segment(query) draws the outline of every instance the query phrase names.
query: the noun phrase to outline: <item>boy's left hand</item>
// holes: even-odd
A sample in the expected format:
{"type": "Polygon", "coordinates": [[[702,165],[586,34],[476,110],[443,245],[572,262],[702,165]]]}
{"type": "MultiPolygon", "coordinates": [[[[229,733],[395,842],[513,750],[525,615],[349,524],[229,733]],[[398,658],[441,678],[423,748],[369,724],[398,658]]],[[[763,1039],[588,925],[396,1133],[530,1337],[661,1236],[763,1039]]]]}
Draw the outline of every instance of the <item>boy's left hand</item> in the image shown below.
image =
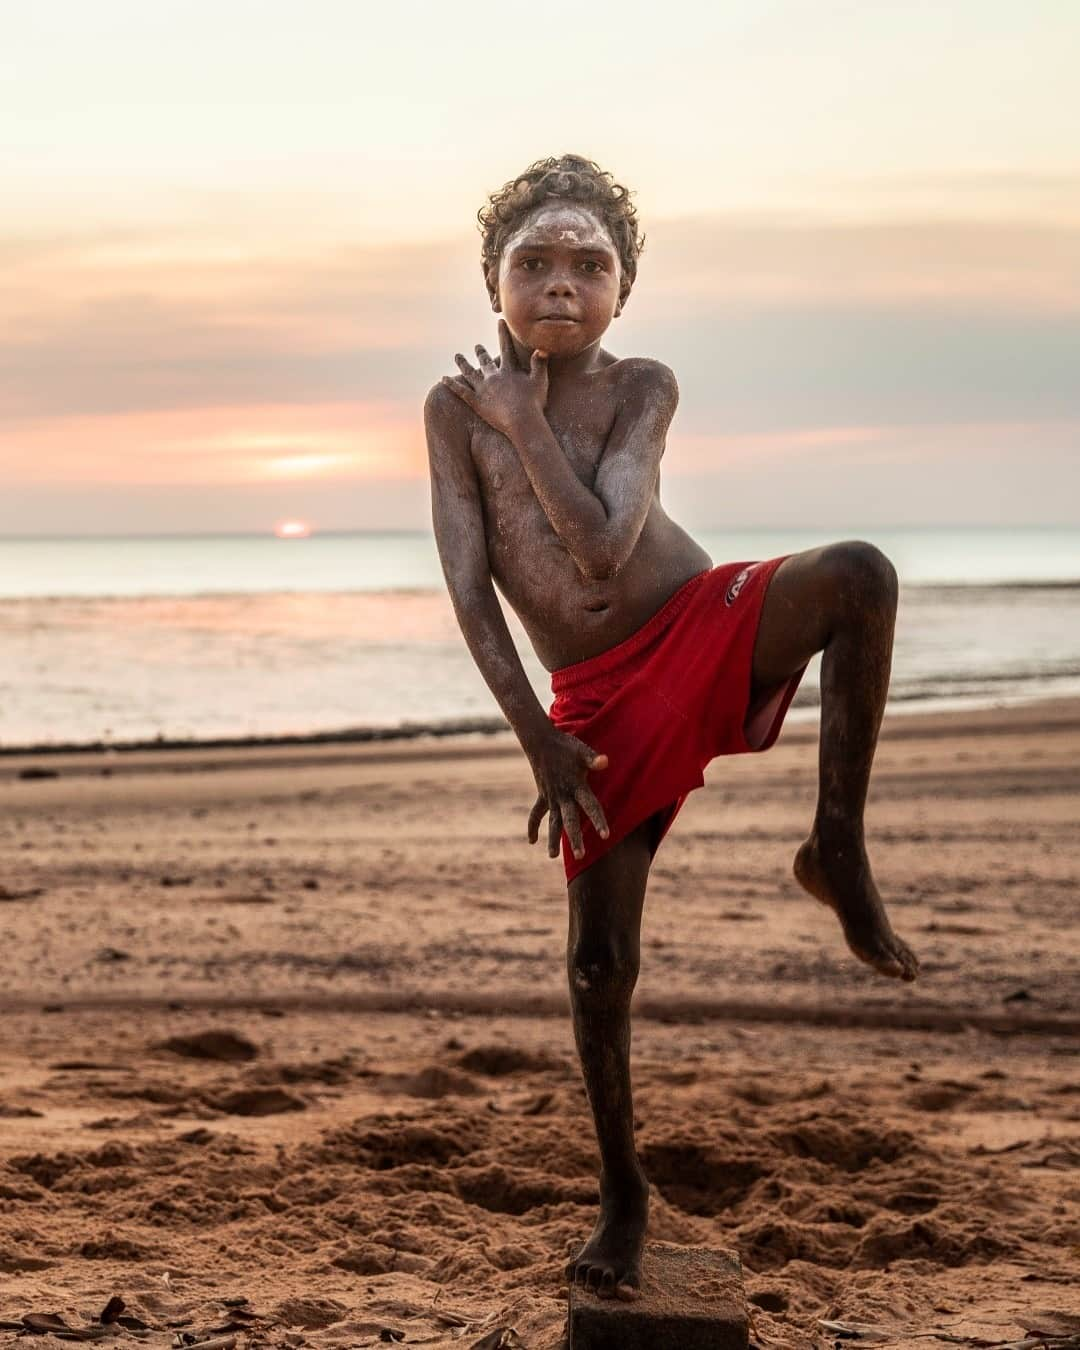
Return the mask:
{"type": "Polygon", "coordinates": [[[461,374],[457,377],[444,376],[442,382],[488,424],[512,440],[516,429],[531,418],[543,413],[548,393],[547,353],[537,350],[533,352],[529,368],[525,369],[519,365],[510,332],[505,320],[499,321],[500,360],[496,363],[481,344],[475,348],[479,369],[474,369],[461,354],[454,355],[461,374]]]}

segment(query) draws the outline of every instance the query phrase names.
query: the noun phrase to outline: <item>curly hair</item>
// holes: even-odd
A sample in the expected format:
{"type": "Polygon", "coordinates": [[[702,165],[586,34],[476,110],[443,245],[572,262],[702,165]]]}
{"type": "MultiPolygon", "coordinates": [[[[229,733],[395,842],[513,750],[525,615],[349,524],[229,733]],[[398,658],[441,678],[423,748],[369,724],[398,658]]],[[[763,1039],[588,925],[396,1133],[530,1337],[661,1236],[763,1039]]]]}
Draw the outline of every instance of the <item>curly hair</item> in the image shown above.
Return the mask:
{"type": "Polygon", "coordinates": [[[636,277],[637,260],[645,244],[644,236],[638,234],[638,223],[630,192],[594,162],[577,155],[566,154],[539,160],[490,196],[487,203],[477,214],[482,234],[482,263],[486,276],[496,267],[504,244],[522,219],[536,207],[550,199],[565,200],[591,208],[603,221],[618,251],[625,285],[630,286],[636,277]]]}

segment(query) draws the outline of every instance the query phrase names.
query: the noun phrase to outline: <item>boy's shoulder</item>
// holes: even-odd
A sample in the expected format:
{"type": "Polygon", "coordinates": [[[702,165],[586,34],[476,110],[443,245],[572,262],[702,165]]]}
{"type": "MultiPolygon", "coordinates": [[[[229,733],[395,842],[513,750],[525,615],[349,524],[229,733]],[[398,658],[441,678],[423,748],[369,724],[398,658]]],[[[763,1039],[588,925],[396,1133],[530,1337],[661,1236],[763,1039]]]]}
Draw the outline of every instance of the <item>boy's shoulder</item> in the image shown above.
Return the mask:
{"type": "Polygon", "coordinates": [[[607,374],[612,382],[613,399],[617,409],[624,417],[636,418],[648,416],[674,417],[679,404],[679,386],[671,367],[649,356],[624,356],[607,367],[607,374]]]}
{"type": "Polygon", "coordinates": [[[670,367],[657,359],[645,357],[627,357],[615,359],[609,369],[617,379],[629,385],[645,385],[649,387],[671,389],[677,393],[678,388],[676,378],[670,367]]]}
{"type": "Polygon", "coordinates": [[[438,445],[445,451],[451,451],[456,446],[463,450],[473,431],[480,421],[476,413],[443,382],[439,380],[429,390],[424,403],[424,421],[429,447],[432,453],[438,445]]]}
{"type": "Polygon", "coordinates": [[[443,422],[452,416],[457,416],[459,410],[470,411],[466,406],[441,379],[431,387],[426,396],[424,406],[425,420],[436,419],[443,422]]]}

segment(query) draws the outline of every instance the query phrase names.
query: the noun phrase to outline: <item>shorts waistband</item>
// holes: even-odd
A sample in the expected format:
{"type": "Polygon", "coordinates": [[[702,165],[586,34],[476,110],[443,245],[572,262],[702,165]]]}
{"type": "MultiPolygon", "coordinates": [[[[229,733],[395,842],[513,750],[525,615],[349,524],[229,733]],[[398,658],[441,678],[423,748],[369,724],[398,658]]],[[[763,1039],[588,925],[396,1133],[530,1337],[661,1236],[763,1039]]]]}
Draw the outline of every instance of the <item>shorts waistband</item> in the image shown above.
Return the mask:
{"type": "Polygon", "coordinates": [[[551,672],[551,688],[554,695],[612,672],[635,655],[675,619],[700,585],[716,569],[708,568],[697,574],[684,583],[642,627],[618,644],[594,656],[551,672]]]}

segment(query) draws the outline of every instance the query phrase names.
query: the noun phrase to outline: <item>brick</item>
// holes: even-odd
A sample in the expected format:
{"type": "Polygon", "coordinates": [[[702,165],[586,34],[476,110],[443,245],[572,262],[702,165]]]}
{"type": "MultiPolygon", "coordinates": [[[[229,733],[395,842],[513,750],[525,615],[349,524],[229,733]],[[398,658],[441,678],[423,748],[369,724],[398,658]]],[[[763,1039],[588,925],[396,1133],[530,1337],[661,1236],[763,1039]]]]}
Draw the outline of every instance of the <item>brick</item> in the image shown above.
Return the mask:
{"type": "Polygon", "coordinates": [[[573,1285],[569,1291],[570,1350],[748,1350],[749,1338],[747,1308],[739,1257],[730,1250],[704,1247],[683,1247],[665,1243],[648,1243],[644,1249],[641,1298],[633,1302],[600,1298],[573,1285]]]}

